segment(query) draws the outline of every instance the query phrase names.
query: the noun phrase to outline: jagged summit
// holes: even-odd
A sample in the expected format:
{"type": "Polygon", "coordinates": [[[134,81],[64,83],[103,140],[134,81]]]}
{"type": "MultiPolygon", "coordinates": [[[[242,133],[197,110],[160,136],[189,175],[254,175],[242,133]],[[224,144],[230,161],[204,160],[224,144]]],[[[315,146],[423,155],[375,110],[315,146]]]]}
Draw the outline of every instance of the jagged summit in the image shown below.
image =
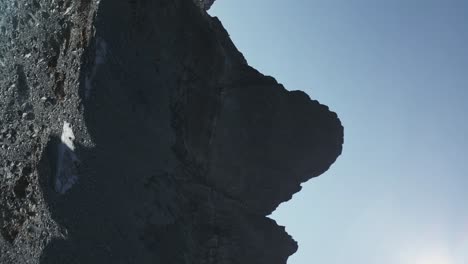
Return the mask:
{"type": "MultiPolygon", "coordinates": [[[[284,263],[298,246],[284,229],[266,216],[300,189],[300,184],[326,171],[342,152],[343,128],[336,114],[301,91],[289,92],[272,78],[263,75],[249,66],[240,52],[236,49],[220,21],[205,14],[192,0],[68,1],[32,1],[20,0],[13,4],[9,1],[0,1],[0,35],[0,263],[284,263]]],[[[206,1],[201,7],[209,6],[213,1],[206,1]]]]}

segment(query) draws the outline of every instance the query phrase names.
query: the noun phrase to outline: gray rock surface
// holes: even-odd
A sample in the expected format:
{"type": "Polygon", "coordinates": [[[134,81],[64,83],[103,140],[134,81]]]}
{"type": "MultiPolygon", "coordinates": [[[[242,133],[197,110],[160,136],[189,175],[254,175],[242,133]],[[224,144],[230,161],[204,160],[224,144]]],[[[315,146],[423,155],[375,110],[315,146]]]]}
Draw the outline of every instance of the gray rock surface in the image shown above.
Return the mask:
{"type": "Polygon", "coordinates": [[[243,56],[235,47],[218,19],[211,17],[191,0],[72,1],[68,0],[0,0],[0,156],[0,263],[286,263],[287,258],[297,250],[297,243],[279,226],[266,216],[300,189],[300,184],[326,171],[342,152],[343,130],[337,115],[299,91],[289,92],[271,77],[265,76],[249,66],[243,56]]]}

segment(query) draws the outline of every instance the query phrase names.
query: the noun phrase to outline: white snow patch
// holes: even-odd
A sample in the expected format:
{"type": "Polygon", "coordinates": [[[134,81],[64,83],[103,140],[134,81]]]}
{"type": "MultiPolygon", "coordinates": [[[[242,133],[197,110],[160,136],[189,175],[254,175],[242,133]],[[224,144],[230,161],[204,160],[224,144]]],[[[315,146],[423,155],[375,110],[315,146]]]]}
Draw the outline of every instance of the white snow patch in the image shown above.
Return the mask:
{"type": "Polygon", "coordinates": [[[74,152],[75,148],[73,141],[75,140],[75,136],[69,123],[65,121],[63,127],[60,144],[58,146],[58,156],[57,167],[55,183],[55,189],[58,193],[63,194],[67,191],[77,182],[78,178],[76,168],[76,166],[79,160],[74,152]]]}
{"type": "Polygon", "coordinates": [[[61,138],[62,143],[66,145],[70,150],[74,151],[75,148],[73,142],[75,138],[74,134],[71,127],[69,123],[65,121],[63,127],[61,138]]]}
{"type": "Polygon", "coordinates": [[[94,64],[90,74],[86,76],[85,81],[85,99],[89,98],[89,95],[92,89],[92,82],[100,65],[104,64],[106,61],[105,59],[107,55],[107,45],[103,39],[101,38],[96,38],[95,48],[96,48],[94,64]]]}

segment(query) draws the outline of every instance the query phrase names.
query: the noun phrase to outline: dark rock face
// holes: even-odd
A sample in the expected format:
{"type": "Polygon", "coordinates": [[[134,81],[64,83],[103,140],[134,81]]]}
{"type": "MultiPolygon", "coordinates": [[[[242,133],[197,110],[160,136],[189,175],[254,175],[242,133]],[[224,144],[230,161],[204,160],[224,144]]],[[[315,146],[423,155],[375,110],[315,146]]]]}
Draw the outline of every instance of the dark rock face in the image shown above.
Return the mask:
{"type": "Polygon", "coordinates": [[[283,229],[266,216],[300,189],[300,184],[326,171],[342,152],[343,130],[337,115],[299,91],[288,92],[271,77],[264,76],[248,65],[240,52],[236,49],[219,21],[209,16],[192,0],[67,1],[0,1],[0,52],[0,263],[286,263],[287,258],[296,251],[297,245],[283,229]]]}
{"type": "Polygon", "coordinates": [[[196,4],[200,6],[201,9],[202,7],[202,10],[209,10],[211,6],[212,6],[215,1],[216,0],[194,0],[196,4]]]}

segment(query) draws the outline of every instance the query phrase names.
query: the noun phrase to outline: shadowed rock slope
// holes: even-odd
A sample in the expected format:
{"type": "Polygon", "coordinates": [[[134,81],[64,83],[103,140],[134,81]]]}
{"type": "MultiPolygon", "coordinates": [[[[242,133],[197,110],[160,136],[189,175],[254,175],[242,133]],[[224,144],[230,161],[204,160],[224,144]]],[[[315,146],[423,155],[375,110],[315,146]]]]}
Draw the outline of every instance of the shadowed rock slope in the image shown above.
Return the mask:
{"type": "Polygon", "coordinates": [[[70,1],[0,0],[0,245],[0,263],[223,263],[286,263],[287,258],[297,250],[297,243],[274,221],[266,217],[282,202],[289,200],[302,183],[325,172],[341,153],[343,141],[343,129],[336,114],[299,91],[288,91],[272,77],[264,76],[250,66],[235,47],[218,19],[210,16],[193,0],[92,0],[70,1]]]}

